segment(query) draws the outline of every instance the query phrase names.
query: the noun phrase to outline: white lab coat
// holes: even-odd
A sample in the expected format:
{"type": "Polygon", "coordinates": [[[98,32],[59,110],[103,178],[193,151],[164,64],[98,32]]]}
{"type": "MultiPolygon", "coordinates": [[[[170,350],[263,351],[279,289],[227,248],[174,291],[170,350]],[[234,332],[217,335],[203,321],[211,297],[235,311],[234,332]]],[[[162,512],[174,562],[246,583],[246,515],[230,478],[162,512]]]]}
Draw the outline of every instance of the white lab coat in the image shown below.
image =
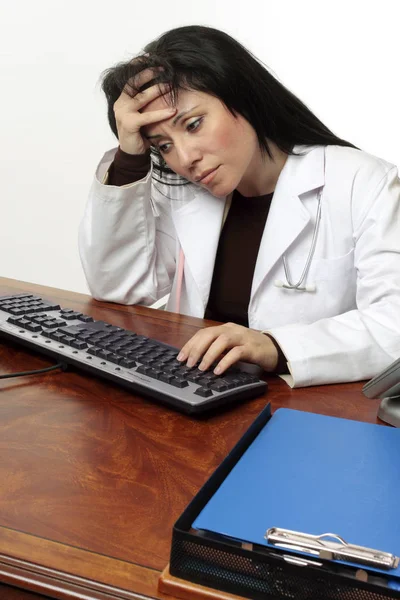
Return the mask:
{"type": "MultiPolygon", "coordinates": [[[[358,380],[370,378],[400,356],[400,184],[395,166],[358,150],[336,146],[295,147],[302,156],[289,156],[279,178],[262,238],[255,269],[248,313],[250,328],[268,330],[277,341],[287,357],[290,375],[284,378],[294,387],[358,380]],[[316,292],[302,292],[277,287],[274,282],[285,279],[282,257],[285,253],[292,280],[296,282],[300,277],[308,257],[316,216],[318,191],[322,187],[321,218],[315,251],[306,281],[316,286],[316,292]]],[[[171,291],[167,309],[174,311],[176,304],[177,258],[182,247],[185,258],[180,312],[202,318],[207,304],[223,216],[225,201],[192,184],[171,188],[152,181],[151,174],[138,182],[122,188],[101,184],[114,155],[114,149],[105,155],[97,171],[80,230],[80,246],[81,258],[91,292],[96,299],[128,304],[150,304],[171,291]]]]}

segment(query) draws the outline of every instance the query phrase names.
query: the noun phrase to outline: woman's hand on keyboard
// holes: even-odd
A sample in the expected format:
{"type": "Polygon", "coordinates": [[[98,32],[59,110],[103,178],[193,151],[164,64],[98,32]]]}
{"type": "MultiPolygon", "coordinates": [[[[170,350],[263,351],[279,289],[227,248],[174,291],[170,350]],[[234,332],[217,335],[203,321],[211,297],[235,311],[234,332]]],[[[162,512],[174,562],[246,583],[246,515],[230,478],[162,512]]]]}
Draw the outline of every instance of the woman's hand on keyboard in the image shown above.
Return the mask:
{"type": "Polygon", "coordinates": [[[219,361],[214,370],[215,374],[220,374],[239,361],[245,361],[259,365],[266,371],[274,371],[278,361],[278,352],[270,338],[262,333],[233,323],[227,323],[219,326],[211,327],[200,330],[185,344],[178,356],[178,360],[182,362],[186,361],[187,366],[191,367],[201,361],[198,368],[205,371],[212,365],[219,361]]]}

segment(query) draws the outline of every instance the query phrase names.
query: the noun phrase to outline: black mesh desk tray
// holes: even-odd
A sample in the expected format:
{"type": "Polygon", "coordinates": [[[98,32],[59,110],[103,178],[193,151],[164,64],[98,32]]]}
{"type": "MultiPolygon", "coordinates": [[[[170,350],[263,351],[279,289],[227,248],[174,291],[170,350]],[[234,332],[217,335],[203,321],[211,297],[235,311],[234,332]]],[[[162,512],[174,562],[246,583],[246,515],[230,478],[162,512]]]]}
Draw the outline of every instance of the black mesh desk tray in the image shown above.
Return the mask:
{"type": "MultiPolygon", "coordinates": [[[[199,532],[191,528],[192,524],[204,507],[242,455],[271,417],[270,404],[260,414],[231,452],[201,489],[174,525],[170,561],[170,572],[173,576],[219,590],[256,600],[278,599],[311,600],[339,599],[348,600],[380,600],[386,598],[400,598],[400,592],[388,588],[384,576],[374,577],[362,570],[318,558],[322,566],[301,566],[288,562],[288,551],[251,544],[246,544],[206,532],[199,532]]],[[[293,558],[304,556],[290,552],[293,558]]]]}

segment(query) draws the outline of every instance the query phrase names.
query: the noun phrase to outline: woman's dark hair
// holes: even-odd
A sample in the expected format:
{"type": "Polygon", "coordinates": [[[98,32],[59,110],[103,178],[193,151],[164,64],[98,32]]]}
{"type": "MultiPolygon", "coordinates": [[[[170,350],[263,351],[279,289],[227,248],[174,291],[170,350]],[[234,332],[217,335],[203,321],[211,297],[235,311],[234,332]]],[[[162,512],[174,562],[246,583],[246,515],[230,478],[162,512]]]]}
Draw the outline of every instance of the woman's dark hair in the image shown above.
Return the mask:
{"type": "MultiPolygon", "coordinates": [[[[103,73],[102,88],[108,101],[108,119],[112,130],[117,137],[117,130],[113,107],[124,87],[133,94],[157,83],[168,82],[171,86],[171,94],[173,103],[180,89],[189,89],[204,92],[219,98],[233,114],[240,113],[255,129],[261,151],[271,156],[268,141],[274,142],[280,150],[292,155],[294,145],[334,145],[355,147],[350,143],[337,137],[291,92],[283,85],[245,48],[237,41],[224,32],[205,26],[185,26],[170,30],[144,48],[144,53],[132,60],[117,65],[103,73]],[[153,67],[162,67],[155,78],[137,91],[134,86],[134,78],[141,70],[153,67]]],[[[159,154],[155,161],[155,167],[161,175],[171,173],[159,154]]]]}

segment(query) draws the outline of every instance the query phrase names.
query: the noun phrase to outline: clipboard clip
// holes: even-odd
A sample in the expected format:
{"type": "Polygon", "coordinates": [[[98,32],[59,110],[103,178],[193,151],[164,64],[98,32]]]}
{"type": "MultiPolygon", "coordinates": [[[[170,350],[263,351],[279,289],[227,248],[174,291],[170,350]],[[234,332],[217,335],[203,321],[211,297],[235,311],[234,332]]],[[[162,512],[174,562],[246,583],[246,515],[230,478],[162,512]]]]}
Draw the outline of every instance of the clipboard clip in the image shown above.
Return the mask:
{"type": "Polygon", "coordinates": [[[381,569],[394,569],[398,567],[399,563],[399,557],[387,552],[347,543],[343,538],[335,534],[327,533],[319,535],[315,535],[292,531],[280,528],[271,528],[266,531],[265,538],[268,542],[278,547],[299,551],[315,555],[321,558],[331,560],[337,560],[364,564],[381,569]]]}

